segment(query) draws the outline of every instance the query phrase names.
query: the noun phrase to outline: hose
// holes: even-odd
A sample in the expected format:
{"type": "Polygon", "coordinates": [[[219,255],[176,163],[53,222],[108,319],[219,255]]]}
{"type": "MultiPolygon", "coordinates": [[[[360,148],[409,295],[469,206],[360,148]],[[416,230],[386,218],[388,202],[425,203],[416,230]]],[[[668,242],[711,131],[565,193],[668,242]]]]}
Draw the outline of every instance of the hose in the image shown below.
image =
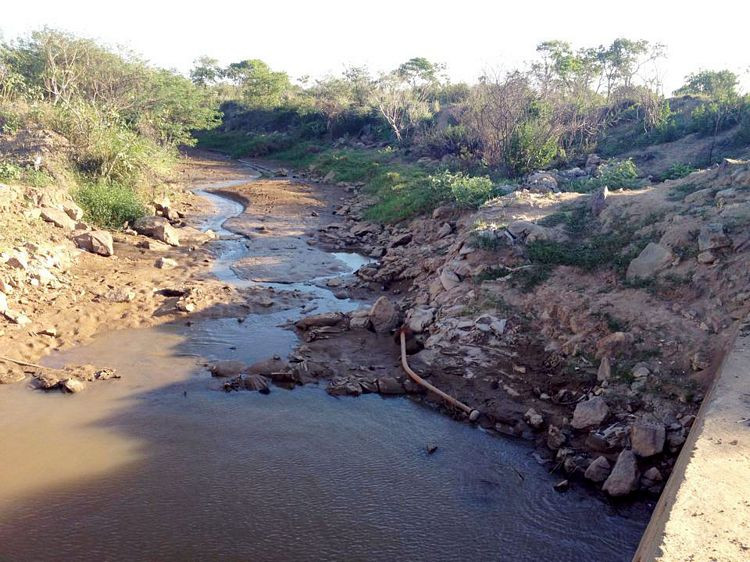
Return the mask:
{"type": "Polygon", "coordinates": [[[479,410],[473,409],[424,380],[415,372],[408,365],[406,349],[406,335],[404,330],[400,330],[401,359],[402,367],[412,381],[444,399],[445,401],[468,414],[470,421],[475,421],[479,418],[480,414],[479,410]]]}

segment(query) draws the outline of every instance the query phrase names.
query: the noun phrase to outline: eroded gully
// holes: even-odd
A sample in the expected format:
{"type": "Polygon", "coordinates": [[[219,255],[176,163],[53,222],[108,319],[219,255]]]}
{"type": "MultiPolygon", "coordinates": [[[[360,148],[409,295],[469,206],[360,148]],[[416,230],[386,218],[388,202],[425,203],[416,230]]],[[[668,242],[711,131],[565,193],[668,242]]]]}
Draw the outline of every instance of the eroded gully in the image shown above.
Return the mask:
{"type": "MultiPolygon", "coordinates": [[[[562,495],[553,490],[554,478],[535,462],[527,445],[494,437],[404,398],[335,398],[310,385],[289,390],[274,387],[268,396],[250,392],[225,393],[204,367],[208,360],[235,359],[250,363],[277,354],[285,357],[298,342],[287,323],[307,313],[354,309],[363,303],[336,298],[321,282],[331,275],[349,274],[366,260],[358,256],[326,254],[324,271],[293,283],[264,283],[279,292],[298,291],[305,303],[243,318],[181,320],[151,328],[105,332],[90,344],[48,357],[48,365],[93,363],[117,368],[123,379],[98,384],[75,396],[30,391],[19,387],[0,388],[3,427],[0,439],[0,559],[17,560],[336,560],[630,560],[646,522],[641,513],[610,505],[576,488],[562,495]],[[425,452],[427,442],[440,446],[432,456],[425,452]]],[[[243,205],[209,190],[235,184],[196,185],[196,191],[214,204],[215,212],[202,223],[220,234],[214,274],[226,283],[254,284],[231,267],[253,252],[255,241],[238,234],[227,221],[243,212],[243,205]]],[[[298,256],[321,257],[298,236],[272,242],[298,256]]]]}

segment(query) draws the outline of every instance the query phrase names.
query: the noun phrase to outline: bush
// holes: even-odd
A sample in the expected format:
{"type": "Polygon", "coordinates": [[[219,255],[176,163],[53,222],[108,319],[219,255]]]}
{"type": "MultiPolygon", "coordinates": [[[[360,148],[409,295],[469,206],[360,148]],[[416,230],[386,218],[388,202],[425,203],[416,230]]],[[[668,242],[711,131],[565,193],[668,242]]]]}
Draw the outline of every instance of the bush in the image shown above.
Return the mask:
{"type": "Polygon", "coordinates": [[[8,182],[12,182],[20,180],[23,172],[22,168],[16,164],[11,162],[0,162],[0,180],[8,182]]]}
{"type": "Polygon", "coordinates": [[[599,174],[597,177],[571,181],[564,185],[564,190],[582,193],[587,193],[599,188],[606,186],[611,189],[639,189],[646,183],[638,177],[638,170],[632,159],[623,160],[607,162],[599,168],[599,174]]]}
{"type": "Polygon", "coordinates": [[[670,166],[660,177],[662,181],[678,179],[685,177],[697,169],[687,164],[679,163],[675,163],[670,166]]]}
{"type": "Polygon", "coordinates": [[[138,194],[133,189],[121,184],[100,181],[95,183],[86,183],[72,192],[74,198],[84,211],[84,218],[89,221],[99,226],[109,228],[121,228],[127,222],[132,224],[135,220],[145,215],[145,208],[138,194]]]}

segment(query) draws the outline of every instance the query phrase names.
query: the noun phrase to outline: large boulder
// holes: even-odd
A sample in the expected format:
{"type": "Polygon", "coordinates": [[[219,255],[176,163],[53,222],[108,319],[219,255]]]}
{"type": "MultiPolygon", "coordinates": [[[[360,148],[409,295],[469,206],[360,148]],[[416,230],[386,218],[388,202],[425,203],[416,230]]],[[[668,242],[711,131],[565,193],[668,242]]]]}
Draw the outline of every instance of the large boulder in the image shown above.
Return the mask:
{"type": "Polygon", "coordinates": [[[335,326],[341,323],[346,318],[343,314],[336,312],[332,312],[330,313],[325,313],[307,316],[297,321],[295,324],[297,328],[304,331],[312,328],[323,327],[328,327],[335,326]]]}
{"type": "Polygon", "coordinates": [[[640,457],[649,457],[661,453],[664,447],[666,435],[666,431],[663,424],[648,423],[640,422],[632,426],[630,435],[632,450],[640,457]]]}
{"type": "Polygon", "coordinates": [[[73,220],[76,221],[80,221],[83,217],[84,213],[82,209],[78,205],[71,201],[67,201],[62,204],[63,211],[73,220]]]}
{"type": "Polygon", "coordinates": [[[627,281],[634,281],[638,279],[647,279],[652,277],[657,273],[671,264],[674,258],[672,253],[669,248],[651,241],[629,265],[626,274],[627,281]]]}
{"type": "Polygon", "coordinates": [[[376,333],[387,333],[398,325],[398,311],[393,303],[387,297],[382,296],[373,304],[370,313],[370,318],[372,326],[376,333]]]}
{"type": "Polygon", "coordinates": [[[407,326],[415,333],[422,333],[433,322],[434,316],[434,309],[423,307],[416,307],[409,312],[407,319],[407,326]]]}
{"type": "Polygon", "coordinates": [[[67,212],[51,207],[45,207],[40,210],[40,215],[43,220],[51,223],[60,228],[67,230],[73,230],[76,226],[76,222],[68,216],[67,212]]]}
{"type": "Polygon", "coordinates": [[[639,480],[639,473],[635,454],[630,450],[625,449],[621,452],[618,457],[614,467],[611,473],[604,483],[603,490],[611,496],[624,496],[632,492],[637,488],[639,480]]]}
{"type": "Polygon", "coordinates": [[[698,240],[699,251],[703,252],[724,247],[731,245],[731,241],[724,231],[724,226],[720,223],[710,223],[703,226],[700,230],[698,240]]]}
{"type": "Polygon", "coordinates": [[[571,424],[574,428],[579,430],[599,426],[605,420],[609,413],[609,409],[605,400],[599,395],[588,400],[578,403],[575,408],[571,424]]]}
{"type": "Polygon", "coordinates": [[[449,269],[444,267],[439,275],[439,279],[440,283],[445,290],[449,290],[460,285],[461,281],[457,274],[449,269]]]}
{"type": "Polygon", "coordinates": [[[148,216],[137,219],[132,226],[134,230],[140,234],[150,237],[173,246],[180,246],[179,235],[176,229],[174,229],[166,218],[158,216],[148,216]]]}
{"type": "Polygon", "coordinates": [[[222,360],[211,365],[210,370],[211,374],[215,377],[228,377],[240,375],[247,367],[247,365],[240,361],[232,360],[222,360]]]}
{"type": "Polygon", "coordinates": [[[604,482],[608,477],[611,471],[610,462],[603,456],[599,456],[588,466],[584,474],[585,478],[594,482],[604,482]]]}
{"type": "Polygon", "coordinates": [[[85,232],[74,237],[74,242],[79,248],[92,253],[107,257],[114,255],[113,243],[113,239],[110,233],[106,231],[94,231],[90,232],[85,232]]]}
{"type": "Polygon", "coordinates": [[[531,190],[544,192],[555,191],[553,192],[559,191],[556,177],[551,173],[542,171],[538,171],[529,175],[522,186],[531,190]]]}

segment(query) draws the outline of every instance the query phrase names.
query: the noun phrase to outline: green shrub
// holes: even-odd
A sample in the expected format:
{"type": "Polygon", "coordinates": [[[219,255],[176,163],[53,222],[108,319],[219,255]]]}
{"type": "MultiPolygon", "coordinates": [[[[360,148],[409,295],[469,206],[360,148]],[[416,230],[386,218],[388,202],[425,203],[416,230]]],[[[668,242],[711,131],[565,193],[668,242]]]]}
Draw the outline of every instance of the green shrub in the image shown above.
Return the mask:
{"type": "Polygon", "coordinates": [[[101,181],[93,183],[87,183],[74,190],[73,197],[84,211],[84,219],[101,227],[114,228],[121,228],[127,222],[132,224],[135,220],[145,215],[145,208],[137,192],[131,188],[120,184],[101,181]]]}
{"type": "Polygon", "coordinates": [[[17,181],[21,179],[23,173],[23,169],[15,163],[3,161],[4,162],[0,162],[0,180],[8,182],[13,182],[17,181]]]}
{"type": "Polygon", "coordinates": [[[669,180],[680,179],[697,170],[688,164],[678,163],[673,163],[660,177],[661,181],[669,180]]]}
{"type": "Polygon", "coordinates": [[[564,190],[582,193],[588,193],[606,185],[610,189],[639,189],[645,184],[644,180],[638,179],[638,170],[631,158],[626,160],[616,160],[608,162],[600,166],[597,177],[578,180],[574,180],[569,182],[563,186],[564,190]]]}

